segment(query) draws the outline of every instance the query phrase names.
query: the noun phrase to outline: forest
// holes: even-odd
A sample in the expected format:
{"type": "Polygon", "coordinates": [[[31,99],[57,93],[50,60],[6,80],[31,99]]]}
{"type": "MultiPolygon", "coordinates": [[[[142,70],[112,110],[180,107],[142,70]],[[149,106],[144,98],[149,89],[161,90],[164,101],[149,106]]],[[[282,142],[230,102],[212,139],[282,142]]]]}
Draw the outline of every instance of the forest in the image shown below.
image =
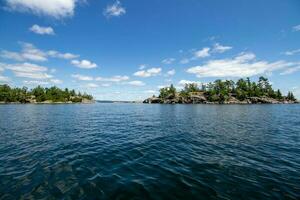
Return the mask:
{"type": "Polygon", "coordinates": [[[68,88],[62,89],[59,88],[55,86],[49,88],[45,88],[40,86],[38,86],[32,89],[28,89],[27,87],[18,88],[18,87],[13,88],[8,85],[4,84],[6,85],[0,85],[0,102],[7,102],[5,103],[14,102],[22,103],[47,102],[68,102],[79,103],[83,101],[84,100],[93,100],[93,96],[86,94],[87,93],[81,94],[79,91],[78,93],[74,90],[69,90],[68,88]]]}

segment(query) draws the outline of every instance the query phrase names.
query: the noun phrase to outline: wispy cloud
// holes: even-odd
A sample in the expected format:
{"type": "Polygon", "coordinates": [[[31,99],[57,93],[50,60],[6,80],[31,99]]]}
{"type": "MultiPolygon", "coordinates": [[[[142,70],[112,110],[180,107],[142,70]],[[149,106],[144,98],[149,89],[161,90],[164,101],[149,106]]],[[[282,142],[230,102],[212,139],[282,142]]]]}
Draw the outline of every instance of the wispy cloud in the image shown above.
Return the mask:
{"type": "Polygon", "coordinates": [[[83,75],[77,74],[73,74],[70,76],[78,80],[83,81],[90,81],[94,80],[94,78],[90,76],[83,75]]]}
{"type": "Polygon", "coordinates": [[[120,82],[129,80],[129,77],[127,76],[123,76],[117,75],[115,76],[106,78],[104,77],[99,77],[95,78],[96,81],[109,82],[120,82]]]}
{"type": "Polygon", "coordinates": [[[77,67],[84,69],[92,69],[97,67],[97,64],[92,62],[88,60],[72,60],[71,63],[72,64],[77,67]]]}
{"type": "Polygon", "coordinates": [[[146,84],[144,82],[140,81],[131,81],[124,83],[130,85],[135,86],[143,86],[146,84]]]}
{"type": "Polygon", "coordinates": [[[21,48],[22,48],[20,52],[16,52],[4,50],[3,49],[0,53],[0,57],[17,61],[33,61],[40,62],[47,61],[49,57],[65,59],[73,59],[79,57],[79,55],[75,55],[70,53],[61,53],[57,51],[54,50],[46,51],[39,49],[32,44],[30,43],[20,42],[21,48]]]}
{"type": "Polygon", "coordinates": [[[116,2],[112,4],[107,6],[106,8],[103,12],[104,15],[108,17],[114,17],[124,15],[126,13],[126,9],[123,7],[122,6],[120,1],[116,1],[116,2]]]}
{"type": "Polygon", "coordinates": [[[217,44],[214,44],[212,51],[212,52],[217,53],[223,53],[227,51],[232,49],[232,47],[230,46],[225,46],[218,44],[220,43],[215,43],[217,44]]]}
{"type": "Polygon", "coordinates": [[[300,31],[300,24],[298,25],[297,25],[293,27],[293,31],[300,31]]]}
{"type": "Polygon", "coordinates": [[[52,27],[43,27],[36,24],[29,28],[30,31],[36,33],[36,34],[45,35],[54,35],[55,33],[52,27]]]}
{"type": "Polygon", "coordinates": [[[76,5],[80,0],[43,0],[42,2],[38,0],[4,0],[6,5],[5,5],[7,10],[14,11],[30,13],[40,16],[45,16],[57,19],[61,19],[67,17],[72,17],[74,14],[75,9],[76,5]]]}
{"type": "Polygon", "coordinates": [[[0,63],[0,66],[4,67],[4,68],[12,71],[16,77],[30,78],[33,79],[49,79],[53,77],[53,76],[47,73],[48,69],[47,67],[25,62],[26,63],[8,64],[4,63],[0,63]]]}
{"type": "Polygon", "coordinates": [[[297,54],[299,54],[300,53],[300,49],[296,49],[296,50],[287,51],[282,54],[284,54],[290,56],[297,54]]]}
{"type": "Polygon", "coordinates": [[[176,72],[175,69],[173,69],[168,71],[167,70],[166,76],[171,76],[175,75],[176,72]]]}
{"type": "Polygon", "coordinates": [[[138,71],[133,74],[135,76],[146,78],[147,77],[155,76],[159,75],[162,70],[161,68],[150,68],[150,69],[138,71]]]}
{"type": "Polygon", "coordinates": [[[204,65],[192,67],[187,70],[188,73],[194,74],[198,77],[250,77],[256,75],[262,74],[269,73],[273,71],[285,69],[291,67],[293,67],[296,63],[289,62],[283,61],[272,62],[272,63],[265,61],[255,61],[256,56],[252,53],[241,53],[241,54],[233,58],[217,60],[211,60],[205,63],[204,65]]]}
{"type": "MultiPolygon", "coordinates": [[[[289,68],[284,71],[279,74],[281,75],[285,75],[292,74],[296,72],[300,71],[300,66],[299,66],[295,67],[289,68]]],[[[300,63],[298,64],[300,65],[300,63]]]]}
{"type": "Polygon", "coordinates": [[[161,61],[163,62],[161,63],[166,64],[171,64],[177,59],[173,58],[167,58],[161,61]]]}
{"type": "Polygon", "coordinates": [[[210,51],[209,53],[210,49],[209,47],[204,47],[204,48],[195,52],[194,53],[195,58],[203,58],[211,56],[210,55],[210,51]]]}

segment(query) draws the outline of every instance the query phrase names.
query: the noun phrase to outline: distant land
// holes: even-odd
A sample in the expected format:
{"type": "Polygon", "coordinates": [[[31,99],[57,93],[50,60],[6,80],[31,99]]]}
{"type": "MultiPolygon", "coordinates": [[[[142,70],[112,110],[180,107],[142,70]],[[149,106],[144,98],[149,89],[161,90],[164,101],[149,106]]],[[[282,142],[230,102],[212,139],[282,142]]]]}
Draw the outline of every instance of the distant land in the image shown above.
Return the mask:
{"type": "Polygon", "coordinates": [[[170,87],[165,87],[160,89],[160,93],[158,97],[154,96],[144,100],[143,103],[177,104],[290,104],[299,103],[292,92],[288,92],[286,96],[282,95],[281,90],[274,90],[268,79],[264,77],[260,77],[258,82],[251,82],[250,78],[244,79],[239,79],[236,83],[231,80],[217,80],[213,82],[206,84],[202,84],[200,89],[197,84],[186,84],[184,88],[179,93],[171,83],[170,87]]]}
{"type": "Polygon", "coordinates": [[[120,101],[106,100],[96,100],[97,103],[143,103],[140,101],[120,101]]]}
{"type": "Polygon", "coordinates": [[[49,104],[72,103],[93,103],[95,102],[92,95],[87,94],[78,92],[78,93],[74,90],[70,90],[66,87],[64,90],[54,86],[49,88],[45,88],[38,86],[30,90],[26,87],[18,88],[13,88],[6,84],[4,85],[0,85],[0,103],[20,103],[27,104],[25,103],[44,104],[49,104]]]}

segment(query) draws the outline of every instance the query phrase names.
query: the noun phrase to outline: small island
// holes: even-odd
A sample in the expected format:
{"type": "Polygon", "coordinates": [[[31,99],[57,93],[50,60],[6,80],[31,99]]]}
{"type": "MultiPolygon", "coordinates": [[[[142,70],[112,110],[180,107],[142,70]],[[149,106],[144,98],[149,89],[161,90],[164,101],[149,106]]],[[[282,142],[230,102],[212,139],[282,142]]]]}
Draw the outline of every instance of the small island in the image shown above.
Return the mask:
{"type": "Polygon", "coordinates": [[[18,88],[13,88],[6,84],[4,85],[0,85],[0,103],[4,104],[7,103],[23,103],[21,104],[29,103],[40,104],[44,104],[75,103],[94,103],[93,96],[89,95],[85,93],[83,94],[75,92],[75,90],[70,90],[67,88],[63,90],[59,88],[54,86],[49,88],[45,88],[38,86],[30,90],[26,87],[18,88]]]}
{"type": "Polygon", "coordinates": [[[257,83],[255,82],[251,82],[250,78],[244,79],[239,79],[236,83],[231,80],[217,80],[211,83],[201,85],[201,89],[196,83],[186,84],[185,86],[181,91],[177,92],[176,88],[171,83],[170,87],[165,87],[160,89],[160,93],[158,97],[154,96],[144,100],[143,103],[175,104],[290,104],[299,103],[291,91],[285,96],[283,96],[280,90],[274,90],[268,79],[264,77],[260,77],[257,83]]]}

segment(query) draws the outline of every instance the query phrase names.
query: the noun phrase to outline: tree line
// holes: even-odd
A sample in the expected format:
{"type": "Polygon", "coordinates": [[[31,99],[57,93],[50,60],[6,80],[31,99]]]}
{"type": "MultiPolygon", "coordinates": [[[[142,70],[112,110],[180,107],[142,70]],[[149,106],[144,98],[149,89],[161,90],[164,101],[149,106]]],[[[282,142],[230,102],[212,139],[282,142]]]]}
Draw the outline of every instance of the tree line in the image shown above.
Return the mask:
{"type": "Polygon", "coordinates": [[[206,96],[209,101],[214,102],[222,102],[227,101],[230,97],[234,97],[239,100],[242,101],[248,98],[255,97],[267,97],[272,98],[278,100],[284,100],[297,101],[292,92],[288,92],[287,96],[283,96],[280,90],[274,90],[268,79],[264,77],[259,77],[258,82],[253,82],[248,78],[244,79],[240,79],[236,82],[229,80],[221,80],[219,79],[207,84],[202,84],[199,88],[198,84],[193,83],[191,84],[185,84],[184,88],[181,91],[177,92],[176,88],[171,83],[171,86],[162,88],[160,90],[159,98],[165,99],[170,96],[174,96],[177,94],[182,97],[188,97],[191,93],[202,92],[206,96]]]}
{"type": "Polygon", "coordinates": [[[27,87],[18,88],[18,87],[13,88],[6,84],[4,85],[0,85],[0,101],[3,102],[14,102],[27,103],[31,101],[31,100],[35,100],[37,102],[51,101],[54,102],[69,102],[67,101],[76,102],[82,102],[83,99],[91,100],[94,98],[90,95],[86,94],[87,93],[81,94],[79,91],[78,93],[74,90],[70,90],[67,88],[63,89],[65,90],[59,88],[55,86],[49,88],[45,88],[40,86],[38,86],[32,89],[28,89],[27,87]]]}

